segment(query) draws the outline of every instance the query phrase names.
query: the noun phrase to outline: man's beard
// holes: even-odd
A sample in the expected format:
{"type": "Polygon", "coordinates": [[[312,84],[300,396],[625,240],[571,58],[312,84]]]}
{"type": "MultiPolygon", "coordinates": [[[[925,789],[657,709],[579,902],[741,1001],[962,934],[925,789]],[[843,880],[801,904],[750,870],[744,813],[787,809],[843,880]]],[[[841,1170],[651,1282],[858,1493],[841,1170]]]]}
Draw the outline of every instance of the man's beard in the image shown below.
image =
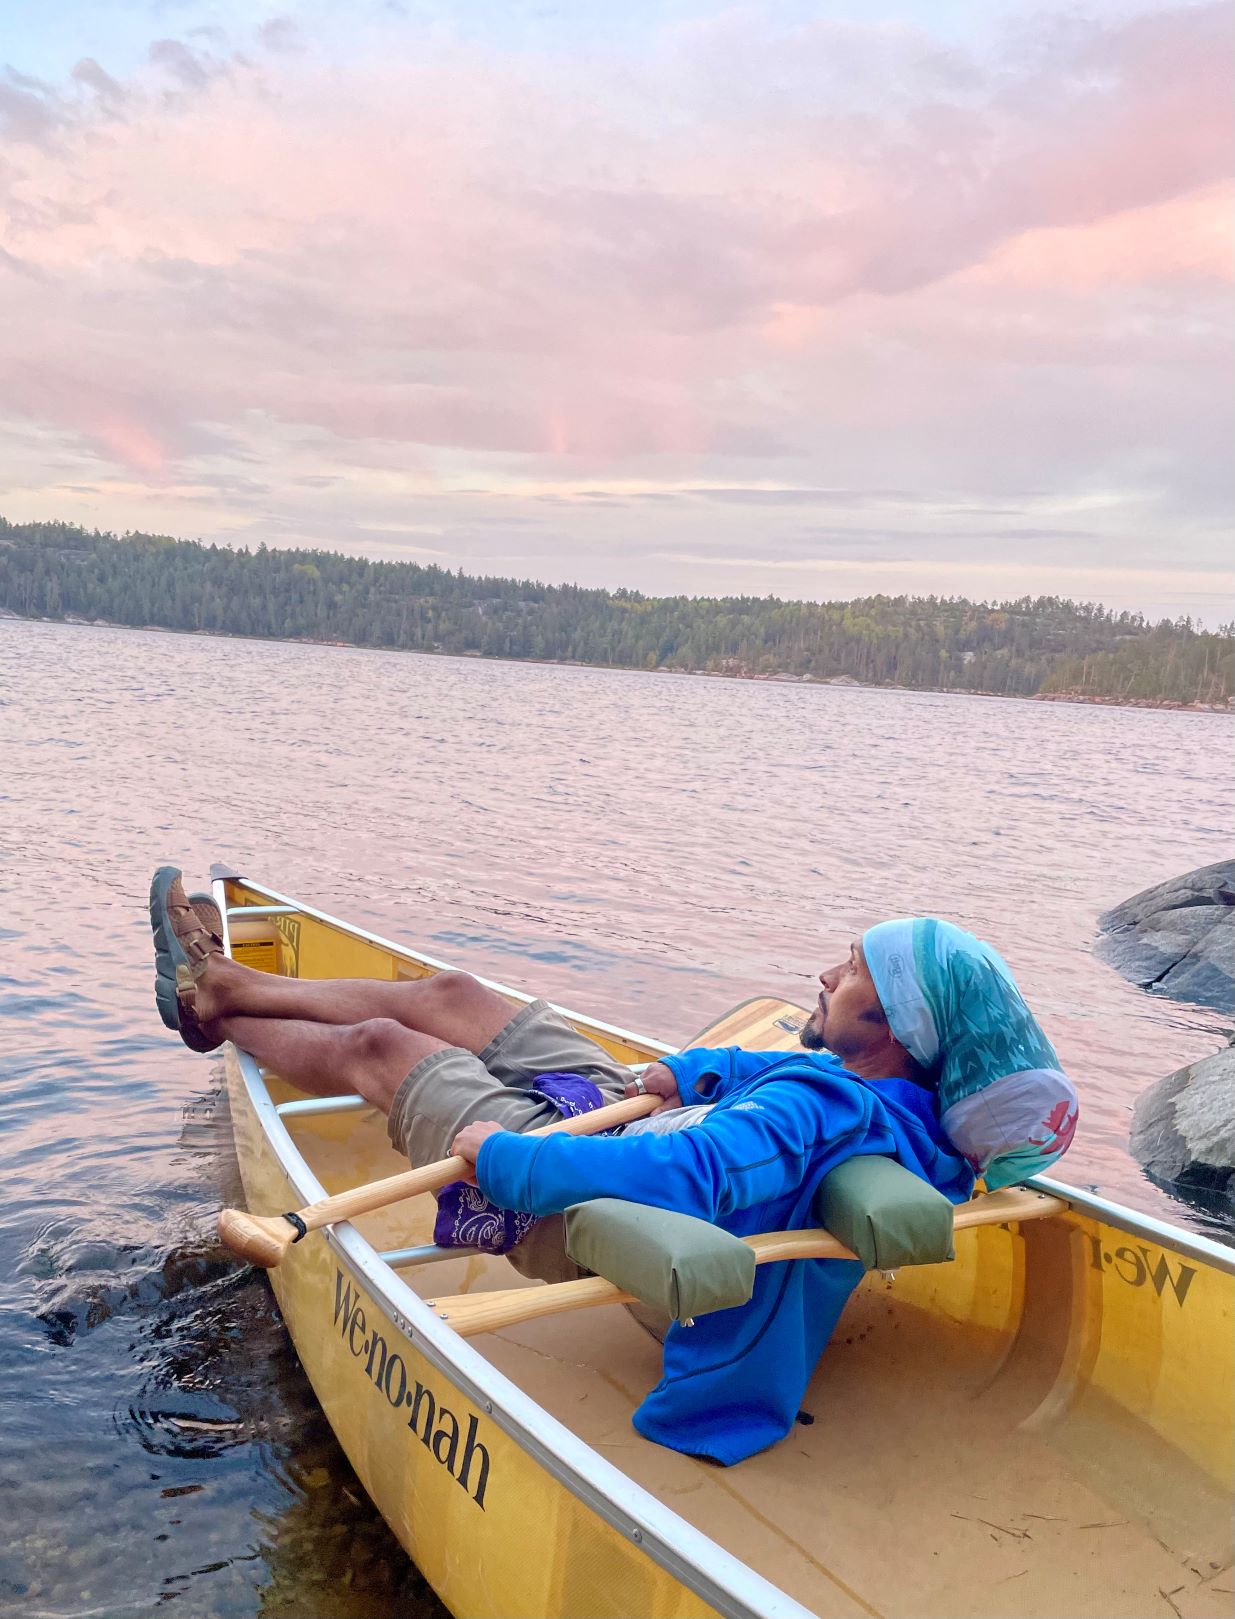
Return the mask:
{"type": "Polygon", "coordinates": [[[808,1051],[817,1051],[825,1049],[825,1042],[821,1028],[816,1021],[816,1017],[813,1013],[811,1018],[799,1033],[799,1041],[801,1046],[808,1051]]]}

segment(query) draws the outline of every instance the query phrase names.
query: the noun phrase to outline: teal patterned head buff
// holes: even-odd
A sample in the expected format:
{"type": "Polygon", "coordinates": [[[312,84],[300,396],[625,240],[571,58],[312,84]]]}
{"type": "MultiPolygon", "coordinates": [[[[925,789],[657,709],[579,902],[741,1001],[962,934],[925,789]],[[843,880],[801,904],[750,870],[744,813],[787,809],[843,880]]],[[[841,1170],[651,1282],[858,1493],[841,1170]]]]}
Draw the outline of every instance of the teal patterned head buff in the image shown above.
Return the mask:
{"type": "Polygon", "coordinates": [[[863,954],[894,1037],[926,1068],[937,1074],[943,1129],[992,1190],[1021,1181],[1044,1170],[1068,1149],[1077,1126],[1078,1104],[1075,1088],[1061,1071],[1054,1049],[1026,1004],[1006,964],[990,946],[953,924],[930,917],[887,921],[867,930],[862,939],[863,954]]]}

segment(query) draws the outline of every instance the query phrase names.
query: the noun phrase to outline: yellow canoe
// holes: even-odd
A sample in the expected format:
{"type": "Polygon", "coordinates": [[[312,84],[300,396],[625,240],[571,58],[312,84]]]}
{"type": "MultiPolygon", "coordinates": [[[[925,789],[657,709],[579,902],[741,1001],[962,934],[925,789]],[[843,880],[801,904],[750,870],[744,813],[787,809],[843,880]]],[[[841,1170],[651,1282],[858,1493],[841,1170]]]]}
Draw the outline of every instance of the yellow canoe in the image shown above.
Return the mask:
{"type": "MultiPolygon", "coordinates": [[[[348,1458],[393,1531],[452,1612],[462,1616],[759,1616],[1153,1615],[1230,1616],[1235,1254],[1219,1244],[1058,1182],[1034,1183],[1068,1205],[1052,1217],[958,1231],[954,1262],[870,1275],[851,1301],[807,1395],[808,1424],[769,1451],[727,1471],[648,1444],[630,1428],[630,1413],[659,1375],[659,1344],[619,1305],[539,1319],[464,1341],[440,1318],[433,1299],[524,1285],[504,1260],[432,1249],[433,1200],[422,1197],[307,1237],[270,1277],[297,1352],[348,1458]]],[[[356,1098],[308,1099],[230,1047],[225,1058],[236,1145],[249,1209],[275,1214],[407,1167],[390,1149],[382,1118],[356,1098]]],[[[217,868],[215,886],[236,958],[289,976],[421,979],[446,965],[217,868]]],[[[804,1013],[778,1000],[750,1001],[707,1031],[707,1043],[791,1049],[804,1013]]],[[[572,1021],[625,1063],[646,1062],[672,1048],[567,1011],[572,1021]]],[[[495,984],[517,1007],[528,997],[495,984]]]]}

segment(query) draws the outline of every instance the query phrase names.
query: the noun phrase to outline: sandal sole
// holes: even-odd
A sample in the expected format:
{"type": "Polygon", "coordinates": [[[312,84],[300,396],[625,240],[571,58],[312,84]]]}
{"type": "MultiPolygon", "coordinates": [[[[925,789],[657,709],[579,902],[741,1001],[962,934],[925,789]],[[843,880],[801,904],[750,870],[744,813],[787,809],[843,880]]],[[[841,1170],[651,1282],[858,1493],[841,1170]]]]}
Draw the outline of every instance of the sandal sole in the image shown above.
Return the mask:
{"type": "Polygon", "coordinates": [[[166,909],[167,895],[171,885],[181,874],[177,868],[165,866],[157,869],[151,884],[149,900],[149,913],[154,942],[156,975],[155,986],[156,1003],[162,1020],[167,1027],[180,1032],[177,987],[177,967],[189,969],[188,958],[171,928],[166,909]]]}
{"type": "MultiPolygon", "coordinates": [[[[194,982],[194,975],[187,955],[176,936],[167,914],[167,895],[171,885],[182,875],[177,867],[165,866],[156,871],[150,888],[149,911],[155,947],[155,995],[157,1010],[166,1027],[178,1033],[185,1045],[196,1052],[205,1053],[218,1049],[222,1041],[208,1039],[180,1000],[179,983],[182,977],[187,984],[194,982]]],[[[196,907],[200,904],[208,905],[217,919],[218,911],[211,896],[199,895],[189,901],[196,907]]],[[[199,909],[199,919],[206,923],[206,918],[199,909]]]]}

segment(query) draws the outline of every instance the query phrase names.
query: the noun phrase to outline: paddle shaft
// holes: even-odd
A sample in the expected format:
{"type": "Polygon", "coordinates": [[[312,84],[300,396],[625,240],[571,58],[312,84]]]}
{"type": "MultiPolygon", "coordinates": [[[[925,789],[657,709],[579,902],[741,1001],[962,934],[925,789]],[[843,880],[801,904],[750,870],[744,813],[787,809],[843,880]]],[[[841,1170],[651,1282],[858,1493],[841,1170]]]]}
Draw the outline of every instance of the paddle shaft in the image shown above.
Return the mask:
{"type": "MultiPolygon", "coordinates": [[[[471,1173],[474,1166],[458,1155],[324,1198],[294,1213],[280,1216],[257,1216],[238,1210],[222,1210],[217,1225],[224,1244],[242,1257],[267,1268],[277,1265],[293,1242],[313,1231],[442,1187],[471,1173]]],[[[652,1093],[623,1099],[587,1113],[559,1120],[527,1134],[538,1136],[561,1134],[576,1136],[592,1134],[649,1115],[660,1107],[662,1099],[652,1093]]]]}
{"type": "MultiPolygon", "coordinates": [[[[461,1157],[452,1157],[328,1197],[298,1212],[307,1232],[339,1222],[441,1187],[470,1174],[475,1166],[461,1157]]],[[[526,1133],[533,1136],[561,1134],[576,1136],[592,1134],[648,1115],[659,1107],[662,1098],[648,1094],[624,1099],[584,1114],[562,1119],[526,1133]]]]}
{"type": "MultiPolygon", "coordinates": [[[[566,1311],[609,1304],[638,1302],[637,1297],[597,1275],[541,1287],[529,1287],[461,1295],[428,1301],[429,1306],[462,1337],[470,1337],[566,1311]]],[[[1036,1219],[1062,1212],[1068,1207],[1064,1201],[1026,1188],[1011,1188],[981,1196],[955,1210],[953,1230],[1036,1219]]],[[[760,1234],[741,1239],[754,1250],[755,1264],[810,1258],[855,1259],[856,1255],[831,1234],[818,1228],[760,1234]]]]}

